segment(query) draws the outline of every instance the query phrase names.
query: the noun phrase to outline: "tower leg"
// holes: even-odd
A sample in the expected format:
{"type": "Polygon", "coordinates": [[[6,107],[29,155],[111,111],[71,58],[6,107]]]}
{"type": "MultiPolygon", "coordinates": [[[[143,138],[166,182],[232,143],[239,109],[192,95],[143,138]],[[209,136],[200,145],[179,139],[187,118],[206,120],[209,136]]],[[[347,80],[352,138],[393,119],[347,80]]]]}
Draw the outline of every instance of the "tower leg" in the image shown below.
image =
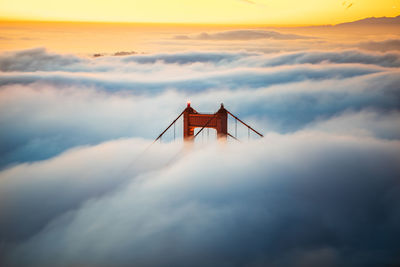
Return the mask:
{"type": "Polygon", "coordinates": [[[223,106],[223,104],[221,104],[221,107],[216,114],[217,120],[217,126],[216,128],[217,132],[217,136],[219,140],[227,141],[228,127],[228,115],[226,110],[223,106]]]}
{"type": "Polygon", "coordinates": [[[193,109],[191,108],[189,102],[188,105],[183,114],[183,135],[184,141],[191,141],[191,143],[194,139],[194,127],[191,127],[189,123],[189,114],[192,113],[193,109]]]}

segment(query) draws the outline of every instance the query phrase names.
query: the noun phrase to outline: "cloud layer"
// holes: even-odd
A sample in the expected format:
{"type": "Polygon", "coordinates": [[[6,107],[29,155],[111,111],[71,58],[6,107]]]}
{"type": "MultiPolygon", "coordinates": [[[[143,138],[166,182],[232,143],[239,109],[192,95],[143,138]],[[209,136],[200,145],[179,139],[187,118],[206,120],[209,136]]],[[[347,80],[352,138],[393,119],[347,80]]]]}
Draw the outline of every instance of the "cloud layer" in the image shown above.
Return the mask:
{"type": "MultiPolygon", "coordinates": [[[[0,265],[11,266],[327,266],[387,266],[399,264],[400,184],[400,54],[396,52],[376,52],[355,49],[307,50],[271,53],[252,52],[245,50],[222,52],[215,48],[153,54],[137,54],[117,57],[109,56],[94,58],[58,54],[40,48],[0,54],[0,251],[0,265]],[[188,99],[199,112],[215,112],[220,103],[266,136],[261,140],[253,136],[247,142],[247,129],[239,127],[237,134],[242,143],[237,143],[230,139],[227,144],[206,143],[207,136],[200,137],[192,149],[185,148],[181,142],[173,142],[173,131],[168,132],[161,143],[148,147],[154,139],[183,109],[188,99]]],[[[203,39],[211,40],[274,39],[296,38],[265,31],[244,30],[209,34],[203,39]]],[[[182,121],[177,124],[175,135],[179,141],[182,137],[182,121]]],[[[235,134],[234,121],[230,120],[229,131],[235,134]]]]}
{"type": "Polygon", "coordinates": [[[26,50],[20,51],[3,53],[0,57],[0,71],[4,72],[17,71],[22,71],[26,72],[42,70],[48,71],[52,71],[57,70],[69,65],[74,64],[81,62],[81,61],[78,57],[71,55],[61,55],[49,53],[43,48],[37,48],[35,49],[26,50]]]}
{"type": "MultiPolygon", "coordinates": [[[[264,131],[293,132],[304,128],[315,121],[340,116],[348,111],[376,113],[380,117],[399,111],[399,55],[395,53],[367,53],[356,50],[330,51],[311,51],[269,54],[243,52],[185,52],[164,54],[136,55],[123,57],[81,58],[74,56],[51,54],[41,48],[27,51],[10,53],[2,56],[3,62],[12,62],[19,67],[19,71],[5,71],[0,74],[0,123],[3,129],[0,140],[1,166],[6,166],[13,163],[45,159],[75,146],[98,143],[112,139],[134,136],[145,138],[154,138],[166,123],[183,109],[185,101],[190,98],[199,110],[213,112],[222,101],[234,113],[255,121],[257,127],[264,131]],[[20,55],[27,55],[35,62],[35,71],[31,71],[31,65],[24,64],[26,56],[20,55]],[[164,110],[165,118],[158,116],[161,106],[164,110]]],[[[385,134],[397,139],[399,133],[395,131],[385,134]]]]}
{"type": "MultiPolygon", "coordinates": [[[[16,167],[1,173],[2,205],[3,224],[1,228],[6,241],[14,241],[25,237],[25,241],[6,248],[7,256],[4,261],[12,266],[48,266],[56,264],[60,266],[91,265],[129,265],[152,266],[167,265],[182,266],[189,265],[198,266],[211,265],[334,266],[349,265],[356,266],[390,264],[398,263],[398,249],[396,236],[400,216],[398,174],[400,142],[396,141],[381,141],[368,138],[344,138],[310,132],[305,132],[289,136],[267,135],[265,140],[218,150],[214,146],[182,155],[172,165],[141,174],[133,170],[143,163],[129,165],[125,156],[136,150],[137,142],[125,141],[76,150],[50,161],[16,167]],[[56,200],[45,205],[41,199],[48,199],[57,194],[56,200]],[[117,157],[108,158],[111,148],[117,157]],[[22,213],[25,209],[41,213],[22,213]],[[22,188],[27,188],[25,194],[20,194],[22,188]],[[29,218],[29,228],[23,218],[29,218]],[[383,248],[385,253],[376,253],[383,248]],[[102,166],[100,170],[92,165],[102,166]],[[203,165],[211,166],[205,170],[203,165]]],[[[167,156],[166,145],[154,148],[148,156],[162,158],[167,156]]]]}
{"type": "Polygon", "coordinates": [[[287,34],[269,30],[251,30],[245,29],[247,30],[235,30],[219,32],[212,33],[208,33],[204,32],[200,34],[194,36],[182,35],[178,35],[173,38],[180,40],[187,40],[191,39],[196,40],[204,40],[235,41],[242,40],[244,41],[262,39],[287,40],[310,39],[314,37],[305,36],[294,34],[287,34]]]}
{"type": "Polygon", "coordinates": [[[400,39],[388,39],[390,40],[378,41],[369,41],[360,43],[360,48],[371,50],[384,52],[392,50],[399,51],[400,49],[400,39]]]}

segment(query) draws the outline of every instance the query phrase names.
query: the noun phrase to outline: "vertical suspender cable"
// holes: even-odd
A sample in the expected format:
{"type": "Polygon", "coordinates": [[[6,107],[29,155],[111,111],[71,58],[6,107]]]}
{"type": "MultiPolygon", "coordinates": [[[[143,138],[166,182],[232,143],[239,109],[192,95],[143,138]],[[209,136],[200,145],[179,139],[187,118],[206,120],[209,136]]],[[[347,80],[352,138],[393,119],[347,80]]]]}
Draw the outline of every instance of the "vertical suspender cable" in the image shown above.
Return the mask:
{"type": "Polygon", "coordinates": [[[197,132],[198,133],[194,135],[193,138],[196,138],[198,134],[199,136],[200,132],[202,132],[204,128],[208,126],[208,125],[211,121],[213,119],[216,117],[216,112],[207,122],[200,130],[201,131],[197,132]]]}
{"type": "Polygon", "coordinates": [[[237,139],[237,120],[235,117],[235,136],[237,139]]]}
{"type": "Polygon", "coordinates": [[[153,142],[154,143],[159,140],[166,131],[180,118],[183,114],[185,110],[183,110],[179,116],[163,131],[153,142]]]}
{"type": "Polygon", "coordinates": [[[227,113],[236,119],[240,122],[247,127],[248,127],[248,129],[253,131],[255,133],[261,137],[263,137],[263,135],[262,134],[258,132],[254,129],[244,122],[239,118],[237,117],[227,110],[227,113]]]}

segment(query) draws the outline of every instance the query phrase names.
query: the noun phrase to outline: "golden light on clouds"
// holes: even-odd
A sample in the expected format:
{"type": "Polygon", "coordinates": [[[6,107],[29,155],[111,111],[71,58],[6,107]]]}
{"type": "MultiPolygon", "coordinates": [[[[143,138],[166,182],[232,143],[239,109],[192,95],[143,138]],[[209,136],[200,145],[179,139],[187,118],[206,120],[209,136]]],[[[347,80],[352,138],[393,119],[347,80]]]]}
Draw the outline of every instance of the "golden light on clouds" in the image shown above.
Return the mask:
{"type": "Polygon", "coordinates": [[[383,0],[379,1],[373,0],[305,0],[301,1],[295,0],[204,0],[167,0],[71,0],[0,0],[0,18],[5,19],[30,20],[96,21],[127,22],[205,23],[250,24],[273,24],[277,25],[292,24],[333,24],[350,21],[372,16],[397,16],[400,12],[400,0],[383,0]]]}

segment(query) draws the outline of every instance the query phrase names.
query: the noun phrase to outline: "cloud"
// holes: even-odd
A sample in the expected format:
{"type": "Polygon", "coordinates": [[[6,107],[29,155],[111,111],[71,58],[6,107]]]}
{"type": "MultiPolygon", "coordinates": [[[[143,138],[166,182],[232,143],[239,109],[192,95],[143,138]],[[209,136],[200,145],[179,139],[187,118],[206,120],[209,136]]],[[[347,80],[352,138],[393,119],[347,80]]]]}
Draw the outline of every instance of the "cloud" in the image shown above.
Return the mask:
{"type": "Polygon", "coordinates": [[[168,156],[176,152],[177,146],[158,150],[156,154],[151,154],[151,162],[147,155],[142,156],[145,149],[149,144],[142,140],[122,140],[107,142],[96,146],[75,148],[59,156],[49,160],[32,164],[22,164],[1,173],[1,194],[0,215],[1,221],[0,234],[2,241],[11,242],[23,240],[40,231],[47,222],[68,211],[76,208],[83,202],[91,198],[97,198],[123,185],[127,178],[127,174],[134,175],[151,170],[155,171],[160,164],[164,164],[169,160],[168,156]],[[114,164],[105,164],[108,166],[99,170],[98,166],[110,161],[110,155],[114,164]],[[42,201],[51,198],[56,195],[58,197],[46,203],[42,201]],[[18,194],[23,190],[25,194],[18,194]],[[29,178],[25,175],[29,173],[29,178]]]}
{"type": "Polygon", "coordinates": [[[194,40],[210,40],[223,41],[230,40],[228,41],[237,40],[237,41],[244,40],[271,39],[280,40],[288,40],[309,39],[313,39],[314,37],[305,36],[294,34],[288,34],[280,33],[275,31],[259,30],[249,30],[235,30],[219,32],[212,33],[208,33],[204,32],[198,35],[193,36],[183,35],[178,35],[174,37],[174,39],[181,40],[193,39],[194,40]]]}
{"type": "MultiPolygon", "coordinates": [[[[352,53],[346,50],[333,52],[310,51],[302,53],[287,53],[268,55],[256,53],[239,53],[193,52],[162,54],[123,58],[107,57],[89,60],[82,63],[69,65],[70,71],[2,72],[0,78],[0,125],[3,130],[0,134],[0,167],[25,162],[47,159],[75,146],[98,144],[111,139],[132,137],[154,138],[168,121],[178,115],[188,98],[201,110],[213,112],[221,101],[242,118],[255,120],[254,124],[264,130],[286,133],[300,130],[319,118],[328,119],[348,111],[358,112],[369,108],[380,117],[399,110],[399,73],[395,66],[396,54],[352,53]],[[378,65],[392,66],[387,68],[378,65]]],[[[396,138],[397,134],[393,132],[390,138],[396,138]]]]}
{"type": "MultiPolygon", "coordinates": [[[[213,146],[193,151],[161,169],[137,174],[131,170],[118,177],[116,173],[130,162],[124,157],[135,150],[135,141],[123,141],[114,148],[114,143],[105,144],[110,147],[103,152],[101,146],[76,150],[51,160],[29,165],[18,166],[0,173],[2,214],[7,220],[2,222],[1,229],[7,232],[3,262],[9,266],[52,266],[103,265],[124,266],[128,265],[151,266],[167,265],[182,266],[248,265],[291,266],[342,266],[349,263],[353,266],[398,264],[396,240],[400,212],[398,183],[400,142],[367,138],[342,137],[314,132],[304,132],[292,135],[268,135],[261,141],[218,149],[213,146]],[[42,221],[40,229],[31,229],[29,237],[11,245],[7,241],[16,239],[20,230],[27,227],[21,218],[42,221]],[[73,211],[62,203],[75,203],[73,211]],[[103,195],[92,194],[104,187],[103,195]],[[110,149],[116,157],[108,157],[110,149]],[[47,201],[57,195],[55,201],[47,201]],[[57,211],[52,213],[51,205],[57,211]],[[385,253],[375,253],[382,249],[385,253]]],[[[149,159],[163,151],[163,158],[172,145],[162,145],[155,148],[149,159]]]]}
{"type": "Polygon", "coordinates": [[[395,51],[399,51],[400,49],[400,39],[387,39],[389,40],[379,41],[373,41],[361,42],[359,45],[360,48],[369,50],[378,51],[384,52],[393,50],[395,51]]]}
{"type": "Polygon", "coordinates": [[[241,88],[259,88],[279,84],[297,82],[305,80],[318,80],[338,78],[343,79],[376,73],[382,71],[382,69],[359,66],[349,66],[344,67],[340,66],[328,66],[323,69],[311,66],[299,67],[284,67],[272,70],[264,69],[238,69],[230,71],[216,71],[215,73],[195,74],[191,76],[178,76],[165,78],[164,80],[154,80],[149,76],[137,79],[128,75],[123,75],[117,74],[109,77],[98,74],[89,75],[85,74],[55,73],[20,73],[4,74],[0,75],[0,86],[16,84],[26,85],[34,83],[39,81],[44,84],[63,87],[73,86],[84,87],[94,87],[112,92],[123,91],[129,91],[134,94],[156,94],[172,88],[182,92],[189,92],[193,93],[200,92],[215,88],[222,87],[229,88],[233,90],[241,88]]]}
{"type": "Polygon", "coordinates": [[[64,56],[61,55],[48,53],[44,48],[36,48],[34,49],[24,50],[20,51],[10,52],[3,53],[0,57],[0,71],[4,72],[15,71],[27,71],[50,70],[57,70],[62,69],[68,65],[75,64],[81,62],[81,59],[75,56],[70,55],[64,56]]]}
{"type": "Polygon", "coordinates": [[[370,110],[364,110],[359,112],[348,111],[336,116],[332,117],[329,119],[323,118],[315,120],[312,124],[307,126],[307,129],[315,129],[319,131],[324,131],[328,133],[342,134],[346,134],[354,136],[372,136],[383,139],[400,139],[400,114],[398,111],[382,112],[378,112],[370,110]]]}
{"type": "Polygon", "coordinates": [[[375,65],[385,67],[400,67],[400,54],[396,52],[380,53],[375,53],[367,52],[360,50],[354,49],[352,50],[332,50],[334,51],[314,50],[277,53],[270,54],[242,52],[183,52],[164,54],[142,55],[137,55],[124,58],[123,63],[135,62],[141,64],[154,64],[156,63],[185,65],[206,63],[215,64],[216,66],[235,67],[240,66],[253,67],[278,66],[298,64],[314,64],[327,63],[348,64],[352,63],[357,64],[362,64],[375,65]]]}
{"type": "Polygon", "coordinates": [[[134,136],[153,138],[165,124],[165,119],[174,117],[180,108],[178,104],[175,109],[163,112],[164,117],[159,117],[159,109],[143,113],[148,106],[159,107],[163,105],[163,101],[171,97],[177,97],[176,102],[184,103],[185,99],[178,100],[180,96],[173,93],[167,93],[160,97],[145,98],[123,95],[113,95],[100,93],[93,90],[80,88],[61,89],[38,84],[34,87],[15,87],[4,88],[0,91],[1,107],[0,124],[3,129],[0,134],[1,165],[6,165],[10,163],[41,160],[55,155],[71,147],[90,144],[95,144],[112,139],[134,136]],[[148,120],[152,122],[147,125],[148,120]],[[137,126],[142,123],[142,127],[137,126]]]}
{"type": "Polygon", "coordinates": [[[399,105],[400,99],[398,86],[399,80],[397,73],[383,73],[341,80],[334,79],[330,80],[302,81],[256,89],[236,90],[221,89],[217,91],[211,90],[194,94],[189,91],[166,90],[162,93],[136,96],[126,92],[105,92],[84,87],[63,88],[41,84],[3,87],[0,93],[0,124],[4,130],[0,134],[0,148],[3,166],[15,162],[45,159],[76,145],[94,144],[111,139],[134,136],[146,138],[154,138],[170,120],[174,118],[183,109],[187,99],[191,99],[200,111],[214,112],[218,103],[224,102],[230,110],[244,119],[251,118],[266,121],[266,125],[255,122],[261,129],[285,133],[302,129],[315,120],[324,119],[339,115],[348,110],[360,111],[366,109],[376,110],[378,118],[387,116],[387,112],[400,109],[399,105]]]}
{"type": "Polygon", "coordinates": [[[366,53],[356,50],[344,50],[342,51],[304,51],[288,53],[283,54],[270,57],[268,61],[264,66],[278,66],[286,64],[318,64],[326,62],[331,63],[338,63],[342,64],[353,63],[376,65],[384,67],[392,67],[396,68],[400,67],[400,54],[395,52],[389,53],[366,53]]]}
{"type": "MultiPolygon", "coordinates": [[[[278,66],[298,64],[309,64],[332,63],[345,64],[350,63],[375,65],[385,67],[400,67],[400,54],[395,52],[385,53],[373,53],[355,49],[351,50],[311,50],[292,52],[270,53],[261,53],[241,51],[221,52],[223,51],[191,51],[170,53],[148,54],[136,54],[128,56],[120,57],[105,56],[100,58],[82,58],[71,55],[49,53],[45,49],[37,48],[38,49],[25,50],[17,52],[8,52],[1,55],[0,61],[3,65],[3,72],[7,73],[24,72],[80,73],[128,73],[134,76],[137,72],[142,75],[151,72],[151,74],[169,69],[173,66],[185,65],[180,71],[188,70],[194,70],[215,71],[216,69],[231,69],[234,67],[253,67],[278,66]],[[24,62],[29,60],[29,65],[24,62]]],[[[171,75],[176,73],[171,71],[171,75]]]]}
{"type": "Polygon", "coordinates": [[[181,53],[160,54],[144,55],[138,55],[125,58],[123,62],[135,62],[143,64],[153,64],[157,62],[160,62],[168,64],[181,64],[204,63],[208,63],[206,62],[215,63],[229,63],[233,61],[237,60],[245,56],[251,56],[251,53],[238,53],[216,52],[183,52],[181,53]]]}
{"type": "MultiPolygon", "coordinates": [[[[280,53],[256,53],[245,51],[186,51],[119,57],[86,58],[52,53],[42,49],[8,53],[0,56],[6,63],[0,74],[0,247],[0,266],[328,266],[382,266],[399,264],[397,240],[399,220],[400,102],[399,53],[381,53],[359,50],[309,50],[280,53]],[[144,154],[145,149],[154,139],[183,109],[188,98],[199,112],[214,113],[221,102],[232,112],[264,134],[265,138],[237,144],[231,140],[225,145],[196,143],[193,149],[185,150],[180,142],[173,142],[172,130],[144,154]]],[[[238,138],[247,141],[247,129],[238,127],[238,138]]],[[[182,138],[181,120],[176,128],[177,140],[182,138]]],[[[229,121],[229,131],[234,133],[234,121],[229,121]]]]}

